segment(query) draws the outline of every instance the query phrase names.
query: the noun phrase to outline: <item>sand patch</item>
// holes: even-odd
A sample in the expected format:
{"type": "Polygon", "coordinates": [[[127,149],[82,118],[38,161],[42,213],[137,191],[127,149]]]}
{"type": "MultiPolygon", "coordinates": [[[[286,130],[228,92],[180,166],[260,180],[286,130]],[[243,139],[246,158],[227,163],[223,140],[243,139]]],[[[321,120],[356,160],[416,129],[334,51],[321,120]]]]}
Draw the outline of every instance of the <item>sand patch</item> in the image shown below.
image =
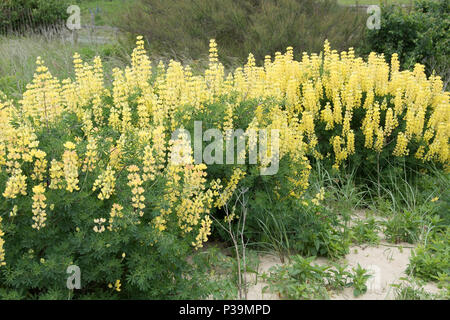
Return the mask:
{"type": "Polygon", "coordinates": [[[331,297],[332,299],[345,300],[371,300],[394,299],[394,289],[389,285],[399,282],[400,278],[406,276],[405,271],[409,262],[409,258],[411,254],[411,248],[394,247],[381,245],[377,246],[354,246],[350,247],[350,253],[346,255],[344,261],[351,267],[355,267],[359,264],[365,269],[369,270],[372,276],[367,283],[368,289],[366,293],[358,297],[354,297],[353,292],[353,288],[347,288],[331,297]]]}
{"type": "MultiPolygon", "coordinates": [[[[372,300],[395,299],[395,294],[394,289],[389,285],[401,282],[400,278],[406,277],[405,271],[409,263],[412,247],[410,244],[406,244],[395,246],[382,242],[379,246],[354,246],[350,247],[350,251],[340,263],[348,264],[349,269],[360,264],[363,268],[369,270],[373,276],[367,282],[368,289],[366,293],[358,297],[354,297],[353,292],[353,288],[346,288],[342,292],[332,293],[329,297],[334,300],[372,300]]],[[[262,294],[262,288],[268,284],[259,279],[256,283],[256,275],[249,275],[247,279],[252,282],[248,292],[248,300],[260,299],[262,300],[281,299],[277,294],[267,293],[262,294]]],[[[262,255],[260,258],[260,265],[258,269],[258,275],[268,271],[270,267],[282,264],[279,258],[272,255],[262,255]]],[[[427,292],[436,293],[439,291],[435,284],[429,283],[424,288],[427,292]]],[[[327,258],[319,258],[314,262],[321,265],[330,263],[327,258]]]]}

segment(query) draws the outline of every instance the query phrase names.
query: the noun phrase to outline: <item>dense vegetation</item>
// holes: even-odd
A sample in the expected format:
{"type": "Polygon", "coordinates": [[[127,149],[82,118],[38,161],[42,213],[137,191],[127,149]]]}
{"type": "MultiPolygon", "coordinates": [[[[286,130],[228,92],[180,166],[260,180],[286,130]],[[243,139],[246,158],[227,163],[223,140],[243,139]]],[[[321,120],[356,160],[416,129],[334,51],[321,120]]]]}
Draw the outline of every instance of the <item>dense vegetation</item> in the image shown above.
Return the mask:
{"type": "Polygon", "coordinates": [[[31,29],[38,29],[45,26],[50,26],[57,23],[64,23],[68,16],[66,11],[69,3],[69,1],[63,0],[5,0],[0,3],[0,33],[12,32],[23,33],[31,29]]]}
{"type": "Polygon", "coordinates": [[[229,0],[189,0],[185,1],[167,0],[142,0],[134,3],[117,22],[119,27],[134,34],[142,34],[156,50],[172,57],[198,57],[207,52],[209,39],[214,38],[220,44],[221,59],[237,58],[239,62],[245,61],[249,52],[252,52],[258,61],[262,61],[268,52],[282,51],[288,46],[293,46],[300,55],[302,51],[319,52],[326,38],[339,50],[344,50],[357,44],[364,27],[365,16],[356,10],[342,7],[334,0],[279,0],[251,1],[229,0]]]}
{"type": "MultiPolygon", "coordinates": [[[[265,60],[264,67],[257,67],[251,54],[246,65],[227,75],[218,59],[216,42],[210,41],[209,67],[202,75],[194,76],[189,69],[172,60],[167,67],[160,63],[154,71],[144,49],[144,42],[139,37],[130,68],[113,70],[113,88],[105,89],[102,62],[97,56],[90,65],[83,62],[78,54],[74,56],[75,79],[60,81],[52,76],[39,57],[34,78],[18,104],[2,99],[1,154],[2,268],[0,280],[7,296],[35,297],[63,297],[67,289],[61,288],[67,265],[76,264],[84,271],[84,287],[77,296],[166,298],[197,293],[200,298],[206,294],[186,259],[193,249],[202,247],[212,233],[213,221],[225,219],[230,225],[248,210],[248,240],[280,245],[276,239],[262,238],[272,235],[289,241],[276,248],[283,255],[286,249],[306,255],[341,256],[347,252],[348,244],[340,226],[346,214],[337,214],[324,205],[325,188],[305,194],[310,184],[311,164],[320,164],[329,171],[356,167],[355,163],[365,158],[360,175],[371,176],[370,168],[378,168],[378,176],[386,165],[407,165],[409,170],[433,163],[448,171],[449,157],[448,127],[450,120],[447,92],[442,91],[442,81],[437,77],[426,78],[422,65],[417,65],[414,71],[401,71],[395,54],[389,66],[380,55],[371,54],[367,62],[355,57],[353,51],[337,53],[326,44],[322,56],[304,54],[302,61],[294,61],[292,47],[265,60]],[[256,145],[255,129],[280,130],[279,169],[275,175],[262,176],[260,170],[273,160],[275,150],[260,158],[257,164],[193,164],[191,145],[181,136],[172,136],[173,129],[184,128],[193,133],[193,120],[203,121],[203,129],[216,128],[223,131],[242,128],[252,141],[245,148],[247,155],[256,145]],[[241,187],[246,189],[246,201],[233,202],[241,187]]],[[[397,239],[406,241],[401,230],[397,239]]]]}
{"type": "MultiPolygon", "coordinates": [[[[390,6],[383,14],[382,31],[364,31],[366,14],[336,5],[336,1],[267,0],[263,1],[174,1],[140,0],[127,3],[127,10],[116,10],[125,3],[113,1],[95,10],[94,21],[103,24],[114,21],[123,29],[144,34],[131,50],[127,41],[93,45],[49,40],[40,35],[0,37],[0,246],[0,299],[156,299],[229,298],[244,297],[245,277],[241,274],[255,272],[259,251],[276,253],[286,265],[274,268],[264,277],[268,289],[287,299],[321,299],[351,286],[355,297],[367,292],[368,271],[358,265],[351,269],[340,263],[353,245],[416,245],[407,268],[408,284],[397,285],[397,299],[448,298],[450,273],[449,227],[450,113],[445,64],[448,22],[438,12],[448,10],[444,2],[420,1],[412,14],[418,22],[390,6]],[[243,154],[234,146],[234,164],[194,163],[195,147],[185,137],[194,137],[194,121],[202,121],[201,130],[216,128],[226,138],[227,130],[242,129],[246,136],[243,154]],[[279,130],[278,170],[271,175],[262,175],[261,170],[277,160],[276,149],[262,154],[256,163],[249,163],[250,153],[261,148],[258,130],[279,130]],[[67,266],[81,267],[82,290],[69,290],[66,286],[67,266]],[[447,291],[436,296],[422,290],[419,281],[435,281],[447,291]],[[313,265],[316,256],[328,257],[330,265],[313,265]],[[231,252],[210,247],[212,241],[231,248],[231,252]],[[432,74],[431,59],[444,68],[432,74]],[[425,38],[433,42],[432,50],[423,51],[425,38]],[[366,216],[355,219],[355,211],[365,212],[366,216]],[[185,129],[184,135],[172,135],[179,128],[185,129]]],[[[201,149],[213,159],[227,156],[227,138],[213,150],[205,137],[201,149]]],[[[85,18],[93,13],[92,1],[78,0],[85,18]]],[[[46,1],[48,12],[59,10],[54,1],[46,1]]]]}
{"type": "Polygon", "coordinates": [[[425,65],[427,74],[429,75],[436,71],[443,79],[446,86],[450,79],[450,22],[449,18],[450,12],[450,0],[437,1],[423,0],[415,0],[413,8],[407,9],[403,8],[397,5],[382,6],[381,27],[379,30],[366,30],[364,43],[365,47],[365,53],[369,53],[373,51],[380,53],[384,53],[389,60],[393,53],[397,53],[401,62],[403,68],[413,68],[415,63],[421,63],[425,65]]]}

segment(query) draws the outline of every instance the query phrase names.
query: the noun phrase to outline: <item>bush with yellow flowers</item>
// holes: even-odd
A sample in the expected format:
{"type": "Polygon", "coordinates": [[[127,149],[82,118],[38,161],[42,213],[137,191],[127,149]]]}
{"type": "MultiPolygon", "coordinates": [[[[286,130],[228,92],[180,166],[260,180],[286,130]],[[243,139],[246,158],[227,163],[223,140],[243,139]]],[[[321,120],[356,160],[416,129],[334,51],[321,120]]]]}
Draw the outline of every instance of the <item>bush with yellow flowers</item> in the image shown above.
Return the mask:
{"type": "MultiPolygon", "coordinates": [[[[401,71],[395,54],[388,65],[381,56],[371,54],[367,62],[355,56],[353,50],[339,53],[331,49],[327,41],[322,54],[304,54],[301,61],[294,60],[291,46],[284,54],[277,52],[274,58],[267,56],[263,66],[257,66],[251,54],[246,65],[227,74],[218,59],[216,42],[211,39],[209,67],[203,73],[194,75],[190,68],[175,61],[154,66],[146,54],[142,37],[138,37],[129,68],[114,70],[112,88],[106,87],[101,59],[96,57],[92,63],[84,62],[78,54],[74,56],[74,78],[60,81],[52,76],[39,57],[35,76],[20,101],[15,104],[3,95],[0,100],[0,297],[66,298],[70,290],[66,288],[67,266],[78,265],[81,271],[81,289],[70,292],[72,297],[173,298],[205,297],[208,293],[201,290],[204,278],[195,273],[187,257],[203,246],[214,231],[213,214],[219,217],[239,186],[249,187],[249,217],[257,211],[270,210],[275,213],[287,210],[299,216],[310,207],[318,206],[323,194],[308,202],[303,197],[309,185],[311,162],[330,163],[336,170],[362,160],[369,166],[381,156],[418,162],[434,162],[448,171],[450,156],[449,148],[450,124],[449,93],[442,90],[440,77],[426,77],[422,66],[417,64],[413,71],[401,71]],[[174,130],[184,128],[193,134],[194,121],[202,121],[203,129],[216,128],[225,132],[229,129],[242,129],[249,141],[244,151],[247,155],[256,144],[253,134],[258,129],[279,130],[279,170],[273,175],[260,175],[267,159],[259,159],[258,163],[212,164],[195,163],[192,146],[181,136],[172,137],[174,130]]],[[[257,221],[249,218],[249,230],[258,229],[257,221]]],[[[297,232],[310,223],[300,218],[297,232]]],[[[334,220],[330,218],[319,229],[332,225],[334,220]]],[[[315,219],[317,212],[313,210],[310,219],[315,219]]],[[[326,239],[334,240],[333,231],[326,239]]],[[[328,255],[327,249],[318,253],[328,255]]]]}

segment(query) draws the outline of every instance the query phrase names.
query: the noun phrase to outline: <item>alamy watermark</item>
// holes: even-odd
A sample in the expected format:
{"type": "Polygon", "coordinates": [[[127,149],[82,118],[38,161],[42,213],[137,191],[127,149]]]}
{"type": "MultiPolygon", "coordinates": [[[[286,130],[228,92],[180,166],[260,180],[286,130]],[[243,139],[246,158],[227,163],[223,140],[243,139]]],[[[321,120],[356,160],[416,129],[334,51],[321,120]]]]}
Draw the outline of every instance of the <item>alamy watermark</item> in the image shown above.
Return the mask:
{"type": "Polygon", "coordinates": [[[367,270],[371,276],[367,281],[367,284],[368,292],[372,292],[375,293],[380,291],[381,289],[381,270],[379,266],[375,265],[369,265],[368,267],[367,265],[367,270]]]}
{"type": "Polygon", "coordinates": [[[71,275],[67,278],[66,285],[69,290],[77,289],[81,289],[81,271],[79,267],[75,265],[70,265],[65,272],[71,275]]]}
{"type": "Polygon", "coordinates": [[[76,5],[72,5],[67,8],[67,12],[70,16],[68,18],[66,22],[66,27],[70,30],[77,30],[81,29],[81,20],[80,7],[76,5]]]}
{"type": "Polygon", "coordinates": [[[367,19],[366,25],[368,29],[373,30],[375,29],[378,30],[381,28],[381,10],[379,6],[377,5],[369,5],[367,9],[367,14],[371,15],[367,19]]]}

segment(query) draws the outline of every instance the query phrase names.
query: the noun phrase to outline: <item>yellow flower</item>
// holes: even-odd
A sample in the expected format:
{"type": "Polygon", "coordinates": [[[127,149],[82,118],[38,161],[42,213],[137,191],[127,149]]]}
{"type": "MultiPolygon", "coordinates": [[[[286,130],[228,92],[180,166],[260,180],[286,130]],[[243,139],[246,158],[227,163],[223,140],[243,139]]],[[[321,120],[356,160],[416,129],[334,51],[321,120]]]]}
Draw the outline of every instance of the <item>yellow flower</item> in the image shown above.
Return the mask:
{"type": "Polygon", "coordinates": [[[77,191],[79,190],[78,181],[78,170],[79,164],[78,157],[76,153],[73,149],[75,149],[75,144],[68,142],[64,145],[66,149],[63,155],[63,169],[66,182],[66,190],[70,192],[77,191]]]}
{"type": "Polygon", "coordinates": [[[76,147],[77,146],[73,143],[69,141],[67,141],[64,145],[65,148],[70,150],[74,150],[76,147]]]}
{"type": "Polygon", "coordinates": [[[5,259],[5,255],[4,244],[5,242],[3,238],[4,234],[4,233],[1,228],[2,221],[2,217],[0,217],[0,267],[5,266],[6,264],[5,259]]]}
{"type": "Polygon", "coordinates": [[[47,215],[45,211],[46,206],[45,202],[46,198],[44,194],[45,190],[45,187],[41,184],[36,186],[32,189],[34,195],[33,195],[32,199],[33,199],[32,209],[33,215],[32,220],[33,218],[34,223],[32,226],[32,228],[39,230],[44,227],[45,227],[46,217],[47,215]]]}
{"type": "Polygon", "coordinates": [[[118,292],[122,291],[121,290],[121,284],[120,280],[116,280],[114,287],[114,289],[118,292]]]}
{"type": "Polygon", "coordinates": [[[92,190],[95,191],[99,188],[101,189],[100,194],[99,192],[98,198],[101,200],[109,199],[112,194],[114,193],[115,185],[116,181],[115,172],[111,167],[112,166],[107,166],[106,170],[101,174],[99,176],[95,181],[92,190]]]}
{"type": "Polygon", "coordinates": [[[134,212],[138,214],[141,218],[144,214],[143,210],[145,207],[145,203],[144,205],[145,198],[142,194],[146,191],[140,186],[144,183],[139,173],[139,169],[136,165],[132,165],[128,167],[128,181],[127,185],[131,187],[131,191],[133,195],[132,200],[132,204],[134,212]]]}
{"type": "Polygon", "coordinates": [[[5,190],[3,194],[4,197],[7,198],[15,199],[16,198],[18,194],[25,195],[27,194],[26,190],[27,184],[26,186],[26,181],[27,177],[26,176],[22,174],[22,170],[20,169],[16,169],[7,181],[5,190]]]}

